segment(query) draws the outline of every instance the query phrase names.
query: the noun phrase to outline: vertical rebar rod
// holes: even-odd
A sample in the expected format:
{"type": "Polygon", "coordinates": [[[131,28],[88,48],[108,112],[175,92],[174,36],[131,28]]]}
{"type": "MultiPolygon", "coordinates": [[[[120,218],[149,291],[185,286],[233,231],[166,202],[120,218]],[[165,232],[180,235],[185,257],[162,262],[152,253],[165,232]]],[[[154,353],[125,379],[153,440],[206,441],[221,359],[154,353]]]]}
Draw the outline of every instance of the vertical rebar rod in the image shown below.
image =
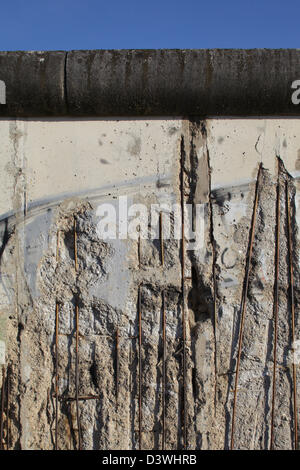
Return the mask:
{"type": "Polygon", "coordinates": [[[116,403],[118,407],[119,386],[119,330],[118,326],[116,330],[115,347],[115,359],[116,373],[115,383],[116,399],[116,403]]]}
{"type": "Polygon", "coordinates": [[[80,423],[79,404],[79,353],[78,349],[79,341],[79,310],[77,302],[75,307],[76,317],[76,358],[75,371],[76,393],[76,413],[77,417],[78,439],[78,450],[81,450],[81,427],[80,423]]]}
{"type": "Polygon", "coordinates": [[[185,308],[185,208],[184,185],[184,142],[182,137],[181,146],[180,176],[181,211],[181,267],[182,301],[182,348],[183,346],[182,355],[182,405],[183,437],[183,448],[186,449],[187,445],[187,434],[186,411],[186,331],[185,308]]]}
{"type": "MultiPolygon", "coordinates": [[[[293,246],[291,224],[291,214],[290,201],[288,181],[286,181],[286,205],[287,215],[288,244],[289,266],[290,280],[289,278],[290,286],[291,315],[292,325],[292,349],[294,355],[295,339],[295,310],[294,287],[293,258],[293,246]]],[[[294,428],[294,450],[298,450],[298,438],[297,401],[297,390],[296,369],[295,358],[293,358],[292,368],[293,378],[293,394],[294,428]]]]}
{"type": "Polygon", "coordinates": [[[56,252],[56,260],[58,263],[59,259],[59,255],[60,251],[59,251],[60,235],[60,231],[58,231],[57,234],[56,252]]]}
{"type": "Polygon", "coordinates": [[[139,270],[141,267],[141,238],[140,233],[139,231],[138,246],[138,260],[139,270]]]}
{"type": "Polygon", "coordinates": [[[214,373],[215,377],[214,384],[214,401],[215,417],[217,410],[217,399],[218,377],[218,365],[217,336],[218,323],[217,318],[217,277],[216,273],[217,255],[216,243],[214,233],[214,219],[213,206],[212,183],[212,177],[211,179],[212,169],[210,163],[209,151],[206,145],[207,161],[208,167],[209,189],[209,201],[210,223],[210,240],[212,251],[212,269],[213,291],[213,318],[214,340],[214,373]]]}
{"type": "Polygon", "coordinates": [[[78,270],[78,264],[77,247],[77,228],[76,219],[74,215],[74,254],[75,270],[76,274],[78,270]]]}
{"type": "MultiPolygon", "coordinates": [[[[141,356],[142,346],[142,339],[141,334],[142,336],[141,321],[141,287],[139,284],[138,291],[138,340],[139,344],[138,351],[138,366],[139,370],[138,395],[139,393],[138,401],[139,405],[138,406],[138,420],[139,432],[138,430],[139,436],[139,450],[143,449],[142,448],[142,360],[141,356]]],[[[138,256],[139,270],[141,267],[141,235],[139,230],[138,247],[138,256]]]]}
{"type": "Polygon", "coordinates": [[[163,214],[164,213],[160,212],[159,217],[159,227],[160,245],[161,265],[162,266],[164,266],[164,246],[163,229],[163,214]]]}
{"type": "Polygon", "coordinates": [[[273,450],[274,448],[274,435],[275,413],[276,389],[276,379],[277,357],[277,347],[278,325],[279,294],[279,267],[280,245],[280,171],[279,160],[278,163],[278,174],[277,189],[276,212],[276,231],[275,264],[275,271],[274,294],[274,339],[273,362],[273,373],[272,396],[271,421],[270,442],[270,449],[273,450]]]}
{"type": "Polygon", "coordinates": [[[162,329],[163,343],[162,378],[162,450],[165,450],[166,430],[166,323],[165,300],[165,293],[166,292],[162,291],[162,329]]]}
{"type": "Polygon", "coordinates": [[[236,412],[237,392],[240,363],[242,349],[243,333],[245,316],[246,304],[248,294],[249,280],[252,256],[254,238],[255,234],[256,219],[258,203],[259,191],[259,183],[262,166],[262,164],[260,164],[258,171],[256,183],[255,194],[253,208],[252,218],[250,230],[249,243],[246,261],[245,274],[242,298],[241,311],[241,319],[239,333],[238,347],[237,362],[235,374],[234,392],[233,407],[232,416],[231,439],[230,447],[232,451],[234,447],[234,441],[235,419],[236,412]]]}
{"type": "Polygon", "coordinates": [[[9,364],[7,368],[6,387],[6,411],[7,409],[6,416],[6,447],[8,451],[9,449],[9,445],[10,439],[9,441],[10,433],[10,419],[9,415],[10,405],[10,381],[11,371],[11,367],[9,364]]]}
{"type": "Polygon", "coordinates": [[[4,422],[3,418],[4,414],[4,408],[5,388],[5,369],[3,365],[2,370],[2,378],[1,397],[1,405],[0,424],[0,450],[3,450],[3,440],[4,422]]]}
{"type": "Polygon", "coordinates": [[[133,390],[134,390],[133,383],[133,366],[132,368],[133,362],[133,352],[132,343],[133,337],[135,341],[136,339],[136,335],[135,338],[132,334],[131,325],[129,331],[131,341],[129,343],[129,375],[128,379],[129,385],[128,389],[130,398],[130,400],[128,410],[128,423],[130,420],[132,415],[132,411],[134,407],[134,400],[131,399],[132,398],[134,393],[133,390]]]}
{"type": "MultiPolygon", "coordinates": [[[[58,346],[59,324],[59,305],[57,301],[56,300],[55,315],[55,450],[58,450],[58,407],[59,409],[58,402],[58,379],[59,381],[58,372],[58,346]]],[[[58,263],[59,257],[59,230],[57,234],[56,256],[56,260],[58,263]]]]}
{"type": "Polygon", "coordinates": [[[141,285],[139,285],[138,296],[138,330],[139,352],[139,419],[139,450],[143,449],[142,448],[142,322],[141,299],[141,285]]]}
{"type": "MultiPolygon", "coordinates": [[[[76,339],[76,345],[75,368],[75,374],[76,406],[77,426],[78,432],[78,450],[81,450],[81,427],[80,423],[79,402],[79,346],[79,312],[78,301],[76,298],[75,309],[75,317],[76,339]]],[[[77,232],[76,219],[74,216],[74,252],[75,268],[76,274],[78,269],[77,248],[77,232]]]]}
{"type": "Polygon", "coordinates": [[[58,336],[59,314],[59,306],[57,300],[56,303],[55,324],[55,408],[55,450],[58,450],[58,336]]]}

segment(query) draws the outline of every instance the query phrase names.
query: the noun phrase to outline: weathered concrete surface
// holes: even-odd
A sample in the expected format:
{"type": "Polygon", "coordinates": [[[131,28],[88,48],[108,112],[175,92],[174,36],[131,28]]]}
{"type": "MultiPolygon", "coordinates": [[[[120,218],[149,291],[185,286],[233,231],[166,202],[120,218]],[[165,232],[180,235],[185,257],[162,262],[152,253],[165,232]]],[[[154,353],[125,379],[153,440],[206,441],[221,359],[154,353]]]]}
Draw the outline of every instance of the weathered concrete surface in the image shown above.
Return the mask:
{"type": "MultiPolygon", "coordinates": [[[[278,157],[282,158],[284,166],[280,178],[280,256],[277,376],[275,402],[275,448],[293,448],[293,409],[291,402],[293,393],[292,368],[291,318],[287,245],[287,220],[284,182],[288,180],[292,209],[292,223],[294,234],[294,248],[293,259],[296,276],[296,305],[299,301],[299,243],[295,209],[298,205],[299,191],[298,171],[299,125],[297,121],[256,120],[213,120],[207,122],[197,158],[208,158],[211,171],[211,232],[213,241],[211,259],[215,258],[216,283],[215,288],[211,274],[207,273],[207,261],[199,261],[196,265],[211,291],[210,303],[215,298],[214,315],[210,314],[211,309],[207,309],[201,325],[200,343],[202,335],[211,337],[206,349],[215,349],[215,383],[210,374],[203,378],[201,367],[197,379],[200,389],[205,389],[201,400],[206,403],[208,418],[215,399],[215,417],[206,432],[205,449],[217,444],[217,448],[230,447],[234,383],[241,318],[241,304],[250,227],[254,201],[255,184],[260,162],[263,166],[259,189],[259,198],[252,261],[250,265],[250,279],[245,319],[241,363],[238,385],[234,439],[235,448],[252,449],[265,449],[270,447],[270,436],[272,401],[274,334],[274,321],[273,317],[276,213],[276,196],[278,157]],[[212,317],[215,324],[215,339],[213,335],[212,317]]],[[[212,359],[203,355],[202,360],[203,368],[212,370],[212,359]]],[[[296,341],[299,334],[299,320],[297,316],[296,321],[296,341]]],[[[299,378],[296,384],[299,390],[299,378]]]]}
{"type": "Polygon", "coordinates": [[[290,115],[299,116],[299,79],[300,51],[296,49],[262,49],[248,50],[197,49],[193,50],[115,50],[31,52],[0,52],[0,80],[6,84],[6,104],[0,104],[0,116],[20,117],[53,116],[200,116],[223,116],[290,115]],[[296,104],[292,102],[292,95],[296,90],[297,96],[296,104]]]}
{"type": "Polygon", "coordinates": [[[299,169],[300,125],[298,119],[217,119],[194,121],[176,119],[120,120],[47,120],[0,120],[1,156],[1,277],[0,338],[6,345],[4,367],[10,365],[9,448],[36,449],[53,449],[55,444],[55,328],[56,304],[59,310],[58,345],[58,390],[60,396],[58,414],[58,448],[78,448],[78,438],[75,401],[65,400],[75,396],[76,304],[79,310],[79,395],[97,397],[79,401],[82,447],[88,449],[138,449],[139,362],[138,331],[138,286],[141,285],[142,329],[142,449],[162,448],[162,394],[163,390],[162,297],[164,290],[166,313],[166,449],[183,448],[183,407],[182,256],[180,240],[164,240],[164,263],[162,267],[160,240],[114,240],[100,240],[98,231],[99,205],[106,201],[118,206],[118,196],[128,196],[128,202],[142,203],[149,207],[154,203],[188,202],[201,205],[204,216],[203,243],[195,251],[185,251],[186,403],[187,442],[190,449],[229,449],[232,429],[233,393],[241,318],[241,304],[258,167],[263,164],[259,182],[257,215],[246,307],[237,395],[234,448],[269,449],[272,405],[274,326],[273,316],[277,178],[280,167],[280,248],[278,332],[275,407],[275,448],[292,448],[294,440],[291,321],[285,185],[288,181],[291,206],[296,312],[296,340],[299,340],[299,169]],[[116,329],[120,334],[119,369],[116,365],[116,329]],[[76,222],[77,271],[75,267],[74,217],[76,222]],[[116,398],[116,370],[120,373],[116,398]]]}
{"type": "Polygon", "coordinates": [[[299,114],[299,110],[291,101],[291,84],[298,76],[300,61],[299,50],[217,50],[157,50],[141,51],[137,50],[111,51],[71,51],[67,58],[68,110],[75,115],[115,115],[116,110],[120,115],[168,115],[199,116],[299,114]]]}
{"type": "Polygon", "coordinates": [[[0,54],[0,79],[5,85],[5,100],[0,100],[0,116],[52,116],[65,114],[66,110],[65,87],[65,61],[66,53],[61,51],[49,52],[2,52],[0,54]]]}

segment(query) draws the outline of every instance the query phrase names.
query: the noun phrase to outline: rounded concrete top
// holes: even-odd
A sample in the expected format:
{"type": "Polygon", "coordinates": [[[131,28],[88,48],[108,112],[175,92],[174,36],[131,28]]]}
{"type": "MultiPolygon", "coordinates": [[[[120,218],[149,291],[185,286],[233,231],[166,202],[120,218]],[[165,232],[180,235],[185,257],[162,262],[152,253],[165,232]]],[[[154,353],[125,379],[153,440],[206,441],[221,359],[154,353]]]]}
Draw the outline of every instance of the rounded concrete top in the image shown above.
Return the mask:
{"type": "Polygon", "coordinates": [[[285,116],[300,115],[300,93],[296,93],[300,85],[300,50],[290,49],[269,50],[265,49],[243,50],[206,50],[104,50],[37,52],[0,52],[0,117],[76,116],[200,116],[285,116]]]}

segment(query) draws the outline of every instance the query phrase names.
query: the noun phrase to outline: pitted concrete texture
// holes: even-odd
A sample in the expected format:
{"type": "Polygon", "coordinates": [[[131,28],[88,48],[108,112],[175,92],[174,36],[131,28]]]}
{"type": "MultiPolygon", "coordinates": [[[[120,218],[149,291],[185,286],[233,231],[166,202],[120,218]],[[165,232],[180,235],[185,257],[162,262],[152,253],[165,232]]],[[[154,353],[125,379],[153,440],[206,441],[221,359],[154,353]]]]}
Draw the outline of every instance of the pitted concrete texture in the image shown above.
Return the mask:
{"type": "Polygon", "coordinates": [[[292,324],[288,227],[287,187],[290,208],[295,311],[295,341],[299,343],[299,184],[300,124],[298,119],[233,119],[186,120],[176,119],[0,120],[1,156],[0,182],[2,187],[1,210],[0,359],[9,378],[9,403],[5,397],[3,413],[3,446],[12,449],[54,449],[77,449],[80,432],[82,449],[162,449],[183,449],[192,449],[229,449],[233,440],[235,449],[270,449],[272,431],[275,449],[292,449],[295,442],[294,389],[299,403],[299,373],[293,381],[293,366],[298,360],[292,349],[292,324]],[[190,203],[201,207],[201,243],[195,250],[188,250],[188,240],[160,239],[101,239],[99,232],[99,206],[108,202],[119,212],[119,197],[125,196],[128,204],[176,204],[190,203]],[[277,351],[274,383],[274,355],[275,333],[274,311],[277,241],[279,249],[277,351]],[[248,265],[250,274],[243,325],[242,307],[248,265]],[[252,254],[249,259],[250,237],[254,211],[256,215],[252,254]],[[235,385],[240,337],[241,351],[234,406],[235,385]],[[279,190],[280,218],[278,222],[277,198],[279,190]],[[166,321],[164,350],[163,332],[164,312],[166,321]]]}

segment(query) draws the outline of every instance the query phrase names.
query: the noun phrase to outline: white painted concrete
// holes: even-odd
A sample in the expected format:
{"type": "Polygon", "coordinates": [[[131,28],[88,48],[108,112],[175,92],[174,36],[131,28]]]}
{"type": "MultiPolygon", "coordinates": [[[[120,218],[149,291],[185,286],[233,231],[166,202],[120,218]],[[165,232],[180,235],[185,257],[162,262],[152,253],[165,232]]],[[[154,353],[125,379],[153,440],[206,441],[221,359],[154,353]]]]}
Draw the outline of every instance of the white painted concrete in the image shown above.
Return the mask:
{"type": "Polygon", "coordinates": [[[64,120],[0,120],[1,155],[0,180],[2,191],[0,203],[0,214],[6,213],[16,208],[20,201],[13,200],[16,196],[14,185],[22,178],[27,205],[42,200],[46,201],[89,193],[108,194],[124,188],[151,188],[159,180],[166,180],[170,183],[174,177],[174,166],[178,153],[178,142],[180,138],[182,124],[180,120],[105,120],[101,119],[85,120],[64,120]]]}
{"type": "Polygon", "coordinates": [[[300,176],[300,119],[268,119],[258,118],[256,119],[216,119],[208,120],[208,143],[212,174],[212,189],[246,183],[255,180],[259,163],[262,162],[264,167],[269,170],[273,177],[277,174],[277,155],[282,159],[288,172],[295,178],[300,176]]]}

